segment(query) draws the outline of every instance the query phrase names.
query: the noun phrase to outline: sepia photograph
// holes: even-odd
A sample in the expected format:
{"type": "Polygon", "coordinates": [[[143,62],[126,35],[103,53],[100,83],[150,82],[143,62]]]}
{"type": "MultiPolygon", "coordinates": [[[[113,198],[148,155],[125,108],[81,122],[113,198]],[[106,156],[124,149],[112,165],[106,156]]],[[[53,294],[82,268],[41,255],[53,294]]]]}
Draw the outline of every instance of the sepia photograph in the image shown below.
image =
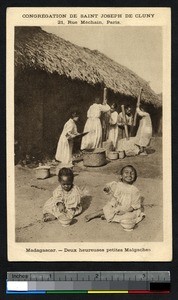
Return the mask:
{"type": "MultiPolygon", "coordinates": [[[[125,15],[108,13],[99,8],[96,14],[83,8],[80,19],[67,21],[67,16],[63,11],[57,16],[60,20],[56,26],[37,20],[41,16],[26,12],[19,13],[26,22],[13,24],[13,39],[7,53],[12,59],[12,63],[7,74],[13,73],[12,79],[7,78],[9,92],[13,85],[13,98],[10,94],[12,109],[8,111],[9,128],[13,128],[10,154],[9,164],[12,168],[14,177],[9,179],[14,186],[14,208],[8,208],[9,243],[13,250],[24,247],[24,252],[36,254],[42,246],[58,245],[57,252],[72,252],[75,247],[76,252],[82,252],[82,248],[98,248],[98,252],[108,252],[112,245],[118,246],[112,252],[138,252],[139,256],[135,260],[151,260],[152,256],[151,244],[163,245],[169,240],[168,250],[165,254],[165,259],[171,259],[171,155],[171,127],[170,69],[166,72],[166,67],[170,66],[169,53],[165,55],[165,29],[157,22],[150,26],[143,22],[138,24],[134,23],[119,26],[120,20],[125,15]],[[167,180],[168,198],[164,199],[166,185],[167,180]],[[167,80],[167,91],[163,83],[167,80]],[[168,178],[165,172],[165,167],[168,172],[168,178]],[[165,229],[166,224],[170,227],[165,229]]],[[[150,12],[132,15],[138,20],[143,19],[152,24],[152,20],[156,14],[150,12]]],[[[85,260],[92,260],[92,250],[90,256],[81,258],[85,260]]],[[[106,255],[103,260],[113,260],[106,255]]],[[[155,259],[159,260],[159,251],[155,259]]],[[[134,260],[128,257],[123,260],[134,260]]]]}

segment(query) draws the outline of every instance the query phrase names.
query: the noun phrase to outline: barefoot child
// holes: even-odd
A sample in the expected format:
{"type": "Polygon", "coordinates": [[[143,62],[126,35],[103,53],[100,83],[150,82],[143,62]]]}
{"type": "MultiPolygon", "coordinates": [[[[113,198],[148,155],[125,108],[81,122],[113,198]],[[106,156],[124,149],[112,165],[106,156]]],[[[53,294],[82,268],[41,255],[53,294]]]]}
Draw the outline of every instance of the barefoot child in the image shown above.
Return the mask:
{"type": "Polygon", "coordinates": [[[120,223],[120,221],[125,220],[134,220],[136,224],[143,219],[144,215],[141,211],[141,196],[139,191],[133,184],[137,178],[137,173],[134,167],[129,164],[121,169],[120,175],[121,175],[121,182],[112,182],[106,185],[104,190],[107,194],[111,194],[111,200],[100,210],[90,214],[85,217],[85,219],[87,222],[95,218],[100,217],[104,218],[109,222],[116,222],[120,223]]]}
{"type": "Polygon", "coordinates": [[[63,168],[59,171],[58,176],[59,186],[55,189],[53,193],[53,197],[48,200],[45,204],[43,208],[43,218],[44,222],[45,222],[53,220],[58,219],[60,223],[64,226],[69,225],[74,217],[74,216],[78,215],[82,212],[82,208],[80,203],[81,199],[81,195],[82,195],[80,190],[77,186],[73,184],[74,176],[72,170],[68,168],[63,168]],[[67,222],[68,224],[65,223],[67,222]]]}

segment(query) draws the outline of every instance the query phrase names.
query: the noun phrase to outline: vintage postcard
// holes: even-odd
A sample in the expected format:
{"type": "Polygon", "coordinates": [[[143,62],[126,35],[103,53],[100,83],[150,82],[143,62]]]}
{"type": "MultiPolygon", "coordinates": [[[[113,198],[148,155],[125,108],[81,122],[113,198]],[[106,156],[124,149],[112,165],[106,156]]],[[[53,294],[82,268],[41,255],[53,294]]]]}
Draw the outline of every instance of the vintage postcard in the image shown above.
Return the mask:
{"type": "Polygon", "coordinates": [[[9,8],[7,10],[7,214],[8,240],[8,261],[172,261],[172,255],[171,132],[171,8],[122,8],[118,7],[96,8],[57,7],[53,8],[9,8]]]}

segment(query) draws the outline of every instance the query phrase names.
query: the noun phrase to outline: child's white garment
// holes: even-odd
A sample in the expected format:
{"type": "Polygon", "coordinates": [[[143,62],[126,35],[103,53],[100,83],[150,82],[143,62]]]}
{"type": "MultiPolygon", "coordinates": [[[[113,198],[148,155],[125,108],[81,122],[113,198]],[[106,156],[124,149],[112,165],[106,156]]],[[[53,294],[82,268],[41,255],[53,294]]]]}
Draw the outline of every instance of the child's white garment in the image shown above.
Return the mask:
{"type": "Polygon", "coordinates": [[[134,185],[130,185],[122,182],[112,182],[108,184],[107,183],[107,187],[110,187],[112,197],[110,201],[103,207],[104,214],[107,221],[110,222],[119,222],[122,220],[133,219],[137,222],[136,223],[140,222],[144,215],[141,210],[141,195],[138,189],[134,185]],[[127,211],[131,206],[134,210],[131,212],[127,212],[127,211]],[[121,215],[118,211],[125,211],[125,213],[121,215]]]}
{"type": "Polygon", "coordinates": [[[82,192],[80,190],[76,185],[73,185],[72,189],[68,192],[62,189],[61,185],[60,185],[54,190],[52,198],[48,199],[43,208],[43,214],[51,214],[54,216],[60,221],[60,218],[64,220],[65,217],[72,220],[74,216],[79,215],[82,211],[82,207],[80,203],[81,201],[82,192]],[[59,202],[63,204],[65,208],[63,212],[60,212],[58,206],[59,202]]]}

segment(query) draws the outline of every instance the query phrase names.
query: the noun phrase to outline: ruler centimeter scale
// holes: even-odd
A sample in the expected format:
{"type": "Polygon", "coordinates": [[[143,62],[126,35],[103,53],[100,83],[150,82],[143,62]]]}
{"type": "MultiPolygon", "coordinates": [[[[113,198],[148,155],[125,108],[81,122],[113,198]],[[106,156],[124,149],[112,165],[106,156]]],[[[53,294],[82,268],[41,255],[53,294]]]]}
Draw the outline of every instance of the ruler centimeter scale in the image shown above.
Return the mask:
{"type": "Polygon", "coordinates": [[[66,271],[53,272],[48,271],[46,272],[7,272],[7,285],[6,294],[34,294],[69,293],[141,293],[170,293],[170,271],[66,271]]]}

